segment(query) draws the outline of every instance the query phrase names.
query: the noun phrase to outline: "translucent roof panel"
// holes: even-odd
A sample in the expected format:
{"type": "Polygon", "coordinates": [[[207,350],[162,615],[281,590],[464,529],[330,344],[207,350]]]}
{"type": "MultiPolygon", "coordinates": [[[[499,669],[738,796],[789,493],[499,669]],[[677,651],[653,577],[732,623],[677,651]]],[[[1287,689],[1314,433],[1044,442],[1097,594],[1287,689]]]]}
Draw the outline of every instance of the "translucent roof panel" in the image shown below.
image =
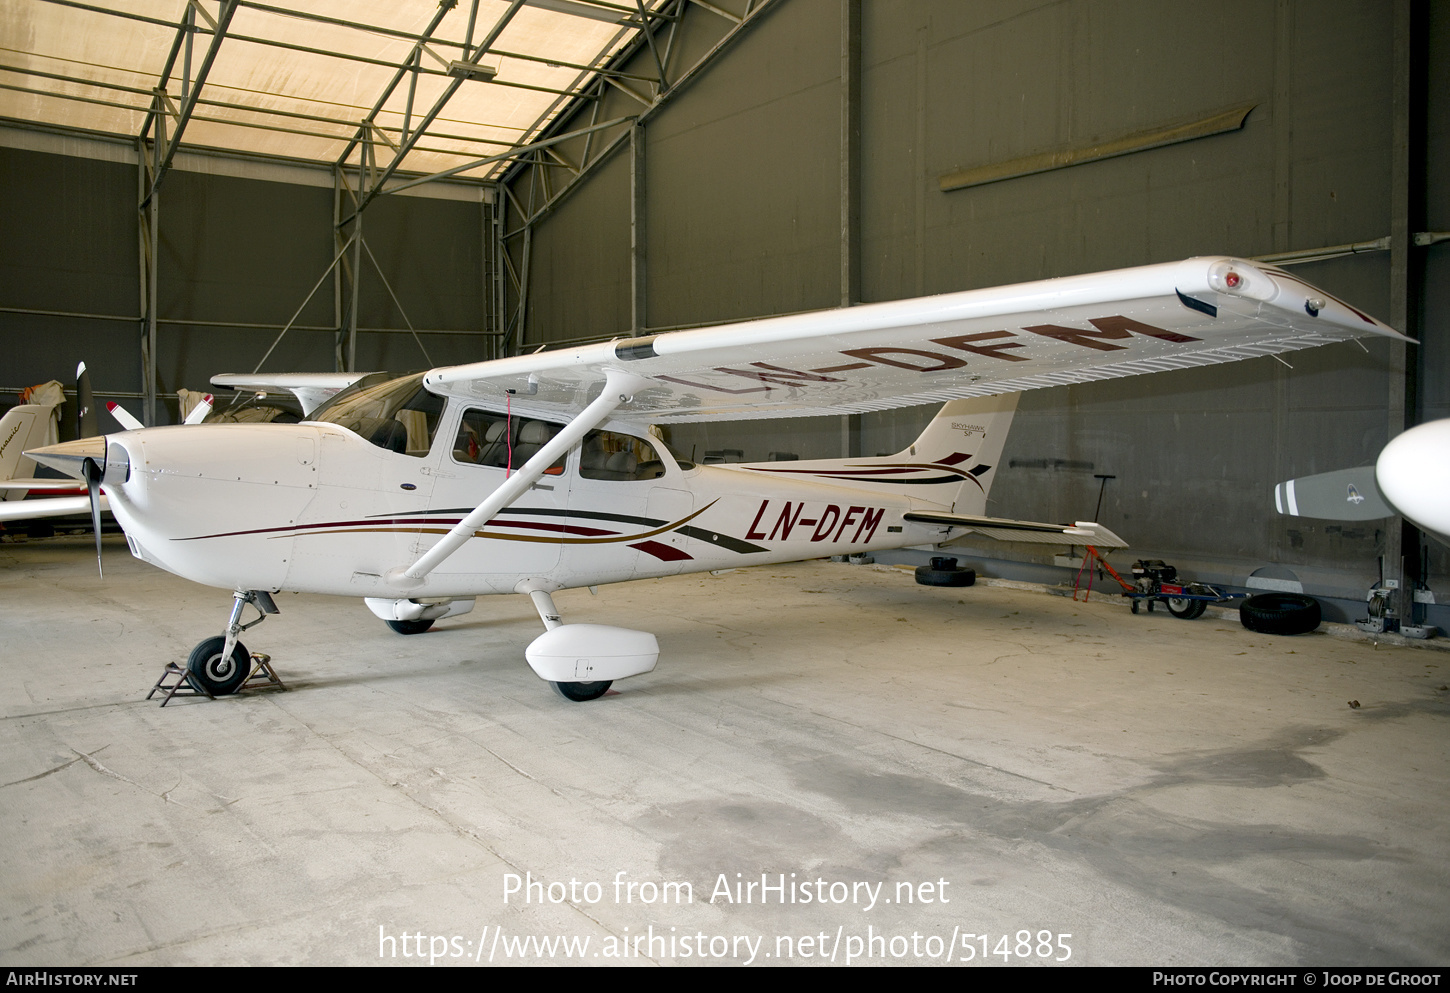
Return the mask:
{"type": "MultiPolygon", "coordinates": [[[[400,168],[407,173],[435,173],[502,152],[535,136],[581,89],[592,73],[633,40],[641,23],[637,5],[599,0],[462,0],[445,11],[436,0],[283,0],[273,4],[238,0],[228,21],[221,0],[7,0],[0,8],[0,118],[136,138],[146,128],[155,88],[164,89],[170,136],[213,47],[215,52],[184,133],[183,146],[258,153],[319,162],[359,161],[354,141],[365,119],[378,166],[390,164],[400,146],[437,110],[400,168]],[[476,61],[485,71],[464,79],[451,63],[476,61]],[[192,30],[182,31],[190,11],[192,30]],[[480,57],[476,46],[490,42],[480,57]]],[[[486,179],[506,167],[498,162],[462,174],[486,179]]],[[[655,11],[665,0],[649,0],[644,9],[655,11]]]]}

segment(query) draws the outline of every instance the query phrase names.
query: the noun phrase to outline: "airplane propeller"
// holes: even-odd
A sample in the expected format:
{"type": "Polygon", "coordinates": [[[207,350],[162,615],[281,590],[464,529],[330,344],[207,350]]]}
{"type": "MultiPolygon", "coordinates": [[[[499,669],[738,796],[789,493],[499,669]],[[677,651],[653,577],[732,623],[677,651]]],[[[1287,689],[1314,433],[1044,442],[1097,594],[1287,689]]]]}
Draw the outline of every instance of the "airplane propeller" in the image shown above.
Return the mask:
{"type": "Polygon", "coordinates": [[[84,362],[80,362],[77,369],[77,399],[78,437],[82,438],[91,437],[99,434],[94,397],[87,368],[84,362]]]}
{"type": "Polygon", "coordinates": [[[202,423],[212,410],[215,397],[211,394],[206,394],[203,398],[184,419],[183,423],[189,425],[202,423]]]}
{"type": "Polygon", "coordinates": [[[108,485],[120,485],[130,477],[130,454],[123,445],[110,443],[105,436],[98,436],[27,451],[27,455],[37,462],[84,482],[87,488],[94,531],[96,535],[98,570],[101,564],[100,487],[108,485]]]}
{"type": "Polygon", "coordinates": [[[102,535],[100,519],[100,485],[105,471],[103,465],[98,465],[92,457],[85,457],[81,464],[82,475],[87,487],[97,554],[98,571],[103,578],[104,574],[102,566],[102,535]]]}
{"type": "Polygon", "coordinates": [[[126,430],[141,430],[144,426],[141,421],[114,401],[109,401],[106,405],[109,412],[122,426],[126,430]]]}

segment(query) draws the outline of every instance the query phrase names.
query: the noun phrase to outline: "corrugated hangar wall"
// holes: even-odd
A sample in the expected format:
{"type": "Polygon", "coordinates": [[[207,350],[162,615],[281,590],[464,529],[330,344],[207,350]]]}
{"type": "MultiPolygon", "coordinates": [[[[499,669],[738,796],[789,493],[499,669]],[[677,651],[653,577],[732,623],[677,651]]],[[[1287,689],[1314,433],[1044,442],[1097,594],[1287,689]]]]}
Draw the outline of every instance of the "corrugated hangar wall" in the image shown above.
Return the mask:
{"type": "MultiPolygon", "coordinates": [[[[1221,253],[1247,257],[1360,242],[1390,235],[1393,218],[1395,31],[1392,5],[1373,0],[1305,3],[981,2],[873,0],[860,6],[859,301],[878,301],[1221,253]],[[943,192],[943,175],[1146,132],[1251,105],[1241,129],[1071,167],[943,192]]],[[[1270,487],[1287,478],[1372,462],[1387,438],[1394,372],[1388,346],[1345,343],[1289,356],[1290,368],[1269,357],[1215,368],[1026,393],[993,491],[992,512],[1031,520],[1071,520],[1092,517],[1102,475],[1111,475],[1099,517],[1138,549],[1230,579],[1279,563],[1318,591],[1358,597],[1378,577],[1384,530],[1276,516],[1270,487]]],[[[842,289],[843,2],[792,0],[779,6],[643,127],[643,329],[651,330],[840,305],[842,289]]],[[[526,346],[623,332],[631,327],[631,155],[627,146],[532,230],[526,346]]],[[[671,442],[685,452],[740,448],[748,461],[786,450],[811,458],[901,451],[932,412],[916,408],[839,423],[836,419],[674,427],[671,442]]],[[[1411,109],[1410,219],[1415,231],[1450,228],[1450,189],[1446,183],[1446,78],[1417,75],[1411,109]]],[[[1450,416],[1445,245],[1413,249],[1411,268],[1422,267],[1424,292],[1411,301],[1412,332],[1421,337],[1420,418],[1450,416]]],[[[1296,273],[1379,316],[1391,319],[1391,255],[1383,251],[1300,265],[1296,273]]],[[[1444,65],[1450,16],[1446,3],[1415,7],[1416,66],[1444,65]]],[[[1450,558],[1433,546],[1431,580],[1445,576],[1450,558]]],[[[520,196],[534,176],[526,169],[511,180],[520,196]]]]}
{"type": "MultiPolygon", "coordinates": [[[[212,374],[251,371],[289,320],[295,324],[263,367],[266,372],[333,370],[337,320],[331,277],[302,305],[333,259],[333,193],[329,170],[281,164],[234,161],[222,167],[199,156],[183,156],[159,194],[158,390],[168,403],[158,422],[174,420],[177,388],[207,390],[212,374]]],[[[142,384],[137,168],[129,146],[6,129],[0,144],[0,339],[4,347],[0,387],[8,391],[57,378],[70,388],[76,363],[86,361],[96,390],[139,413],[142,384]]],[[[488,210],[475,187],[471,200],[410,196],[383,198],[364,215],[364,239],[376,262],[363,255],[358,310],[360,327],[397,330],[359,334],[357,368],[401,371],[487,359],[483,268],[488,210]],[[405,327],[419,328],[431,362],[405,327]],[[406,312],[406,320],[393,301],[388,285],[406,312]]]]}

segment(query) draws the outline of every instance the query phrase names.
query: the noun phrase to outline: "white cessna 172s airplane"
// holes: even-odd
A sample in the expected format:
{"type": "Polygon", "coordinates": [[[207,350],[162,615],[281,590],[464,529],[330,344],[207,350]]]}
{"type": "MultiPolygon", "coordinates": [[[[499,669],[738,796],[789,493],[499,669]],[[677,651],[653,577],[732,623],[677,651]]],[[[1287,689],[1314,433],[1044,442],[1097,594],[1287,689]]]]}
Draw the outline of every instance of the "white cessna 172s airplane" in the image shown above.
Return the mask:
{"type": "Polygon", "coordinates": [[[1284,271],[1221,256],[606,342],[447,368],[341,395],[300,424],[156,427],[34,450],[31,457],[105,488],[133,555],[193,581],[237,591],[225,633],[199,643],[187,663],[194,680],[214,693],[232,693],[250,673],[239,634],[277,610],[269,594],[282,590],[360,597],[397,631],[415,634],[439,618],[469,611],[479,594],[530,594],[547,629],[525,652],[530,666],[571,700],[594,699],[615,680],[652,670],[659,650],[653,634],[609,626],[562,623],[550,595],[561,589],[739,566],[945,542],[972,530],[1007,539],[1118,546],[1125,543],[1097,524],[1054,525],[987,517],[986,500],[1018,391],[1226,362],[1370,335],[1406,340],[1391,328],[1284,271]],[[650,435],[649,426],[695,421],[854,413],[946,401],[915,445],[892,457],[702,466],[678,459],[650,435]],[[249,625],[240,622],[248,602],[260,613],[249,625]]]}

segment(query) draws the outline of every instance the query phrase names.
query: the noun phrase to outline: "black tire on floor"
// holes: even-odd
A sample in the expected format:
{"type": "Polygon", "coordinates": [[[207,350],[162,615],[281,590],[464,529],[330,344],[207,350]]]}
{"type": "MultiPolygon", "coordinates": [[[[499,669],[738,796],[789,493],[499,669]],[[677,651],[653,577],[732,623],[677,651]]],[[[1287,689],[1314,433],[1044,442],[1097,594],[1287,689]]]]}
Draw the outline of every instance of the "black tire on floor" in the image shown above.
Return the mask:
{"type": "Polygon", "coordinates": [[[612,681],[574,682],[556,682],[551,683],[559,694],[569,700],[576,702],[584,702],[596,699],[604,695],[612,685],[612,681]]]}
{"type": "Polygon", "coordinates": [[[1260,633],[1287,635],[1306,633],[1314,630],[1319,626],[1322,616],[1320,605],[1314,598],[1301,594],[1273,592],[1253,596],[1244,601],[1240,608],[1241,622],[1245,628],[1260,633]]]}
{"type": "Polygon", "coordinates": [[[943,587],[966,587],[974,585],[976,576],[975,570],[957,567],[957,559],[948,557],[933,557],[929,565],[917,567],[915,571],[916,584],[943,587]]]}
{"type": "Polygon", "coordinates": [[[1187,620],[1195,619],[1199,617],[1207,610],[1207,601],[1188,598],[1177,598],[1171,597],[1166,600],[1167,609],[1173,616],[1187,620]]]}
{"type": "Polygon", "coordinates": [[[391,629],[400,634],[411,635],[422,633],[427,631],[433,626],[434,620],[390,620],[385,622],[391,629]]]}
{"type": "Polygon", "coordinates": [[[250,675],[251,656],[240,642],[235,644],[230,658],[223,658],[222,653],[225,646],[225,637],[215,636],[198,643],[189,655],[187,667],[191,679],[214,696],[229,695],[236,692],[250,675]]]}

